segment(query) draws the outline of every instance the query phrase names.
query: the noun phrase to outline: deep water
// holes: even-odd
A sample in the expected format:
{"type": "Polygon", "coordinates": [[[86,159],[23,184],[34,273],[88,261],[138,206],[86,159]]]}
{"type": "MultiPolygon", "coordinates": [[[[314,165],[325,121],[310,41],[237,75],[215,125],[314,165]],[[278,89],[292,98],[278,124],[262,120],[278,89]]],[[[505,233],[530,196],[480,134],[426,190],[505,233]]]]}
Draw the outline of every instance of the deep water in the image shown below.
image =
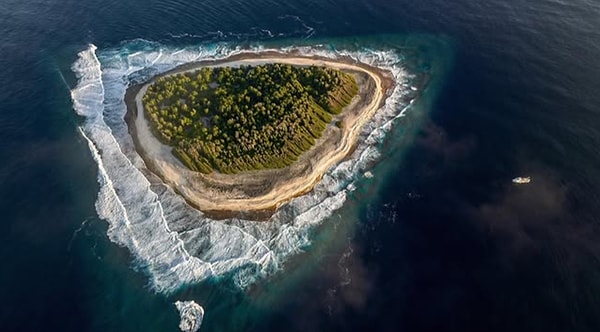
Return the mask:
{"type": "Polygon", "coordinates": [[[600,96],[597,92],[600,75],[600,5],[592,0],[442,1],[254,1],[10,1],[0,4],[0,161],[0,261],[1,331],[178,331],[179,316],[172,302],[195,299],[207,311],[201,331],[595,331],[600,330],[600,229],[598,223],[600,204],[600,130],[600,96]],[[176,47],[198,45],[208,48],[224,42],[234,45],[314,45],[356,47],[379,45],[413,56],[406,62],[429,77],[430,83],[406,117],[399,119],[380,145],[381,157],[369,167],[374,178],[359,178],[342,207],[310,233],[311,244],[285,262],[282,269],[242,290],[227,276],[180,289],[170,294],[154,293],[147,276],[128,251],[107,239],[108,225],[96,212],[98,166],[78,128],[84,120],[73,111],[70,92],[78,82],[70,67],[91,42],[101,50],[120,49],[138,40],[176,47]],[[516,187],[510,180],[517,176],[532,176],[532,184],[516,187]]]}

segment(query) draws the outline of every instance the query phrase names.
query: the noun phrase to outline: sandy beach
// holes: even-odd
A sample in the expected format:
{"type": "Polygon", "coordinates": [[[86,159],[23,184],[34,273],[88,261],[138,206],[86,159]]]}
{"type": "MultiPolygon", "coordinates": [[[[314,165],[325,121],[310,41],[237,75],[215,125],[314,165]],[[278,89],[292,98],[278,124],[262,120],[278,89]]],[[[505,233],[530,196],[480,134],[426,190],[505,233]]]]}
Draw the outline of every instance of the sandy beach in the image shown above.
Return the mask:
{"type": "Polygon", "coordinates": [[[361,128],[383,104],[394,85],[391,75],[383,70],[347,59],[335,60],[318,57],[310,57],[272,52],[238,54],[227,59],[186,64],[155,77],[149,82],[131,87],[127,90],[126,99],[128,110],[126,119],[138,152],[144,160],[148,169],[157,175],[166,183],[183,196],[190,204],[203,211],[219,215],[240,212],[271,212],[293,198],[311,190],[329,168],[338,163],[350,154],[356,144],[361,128]],[[285,168],[245,172],[236,174],[203,174],[191,171],[172,155],[170,147],[160,142],[152,133],[148,122],[143,111],[142,98],[148,87],[158,77],[188,71],[193,71],[204,66],[226,66],[257,65],[265,63],[283,63],[301,66],[315,65],[332,67],[353,74],[359,86],[359,93],[340,115],[336,116],[332,122],[341,121],[341,129],[331,123],[312,148],[300,156],[297,162],[285,168]]]}

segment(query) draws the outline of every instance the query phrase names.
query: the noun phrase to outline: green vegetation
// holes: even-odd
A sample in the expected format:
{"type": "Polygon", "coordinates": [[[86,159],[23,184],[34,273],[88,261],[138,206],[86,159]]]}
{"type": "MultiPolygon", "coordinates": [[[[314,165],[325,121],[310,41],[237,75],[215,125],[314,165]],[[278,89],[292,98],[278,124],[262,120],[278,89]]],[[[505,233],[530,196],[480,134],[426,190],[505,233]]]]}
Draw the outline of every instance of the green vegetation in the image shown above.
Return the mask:
{"type": "Polygon", "coordinates": [[[149,87],[143,98],[144,108],[155,133],[162,142],[174,147],[173,154],[192,170],[209,173],[215,170],[224,173],[270,168],[280,168],[292,164],[301,153],[309,149],[320,136],[335,114],[339,114],[358,92],[356,81],[352,75],[327,67],[300,67],[284,64],[268,64],[255,66],[203,68],[198,71],[178,74],[159,78],[149,87]]]}

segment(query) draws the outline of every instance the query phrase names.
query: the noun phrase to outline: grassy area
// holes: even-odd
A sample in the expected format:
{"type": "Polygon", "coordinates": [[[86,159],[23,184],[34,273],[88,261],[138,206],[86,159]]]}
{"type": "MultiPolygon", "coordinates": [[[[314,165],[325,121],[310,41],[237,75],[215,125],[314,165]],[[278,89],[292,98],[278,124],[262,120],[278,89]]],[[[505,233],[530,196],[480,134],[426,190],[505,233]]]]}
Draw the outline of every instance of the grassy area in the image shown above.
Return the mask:
{"type": "Polygon", "coordinates": [[[234,173],[242,171],[285,167],[297,160],[298,156],[311,147],[320,136],[335,114],[339,114],[358,92],[357,83],[352,75],[328,67],[300,67],[284,64],[268,64],[257,66],[203,68],[197,71],[162,77],[150,86],[143,98],[144,108],[155,134],[165,143],[173,147],[173,154],[192,170],[209,173],[215,170],[224,173],[234,173]]]}

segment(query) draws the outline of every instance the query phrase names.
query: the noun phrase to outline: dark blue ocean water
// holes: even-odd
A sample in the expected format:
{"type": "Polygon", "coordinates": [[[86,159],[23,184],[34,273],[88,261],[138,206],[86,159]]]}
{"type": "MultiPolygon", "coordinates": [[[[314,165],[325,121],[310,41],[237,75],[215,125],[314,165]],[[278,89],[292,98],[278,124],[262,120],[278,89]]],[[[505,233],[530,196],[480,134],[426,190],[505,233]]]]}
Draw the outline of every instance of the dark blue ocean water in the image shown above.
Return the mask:
{"type": "Polygon", "coordinates": [[[0,331],[177,331],[178,315],[171,302],[182,297],[195,298],[207,311],[202,331],[595,331],[600,330],[600,196],[600,129],[600,61],[600,3],[589,0],[435,1],[268,1],[8,1],[0,2],[0,228],[0,331]],[[70,68],[78,53],[91,42],[103,50],[137,38],[173,45],[208,45],[216,42],[317,43],[374,41],[418,45],[418,55],[438,59],[444,69],[422,98],[419,111],[400,121],[384,143],[382,159],[373,167],[374,179],[362,182],[341,211],[324,224],[311,245],[279,273],[241,293],[225,280],[201,284],[170,295],[153,294],[144,273],[135,271],[129,253],[106,238],[107,224],[96,217],[97,166],[77,128],[81,121],[73,112],[69,91],[76,83],[70,68]],[[529,186],[514,186],[510,179],[522,175],[534,178],[529,186]]]}

